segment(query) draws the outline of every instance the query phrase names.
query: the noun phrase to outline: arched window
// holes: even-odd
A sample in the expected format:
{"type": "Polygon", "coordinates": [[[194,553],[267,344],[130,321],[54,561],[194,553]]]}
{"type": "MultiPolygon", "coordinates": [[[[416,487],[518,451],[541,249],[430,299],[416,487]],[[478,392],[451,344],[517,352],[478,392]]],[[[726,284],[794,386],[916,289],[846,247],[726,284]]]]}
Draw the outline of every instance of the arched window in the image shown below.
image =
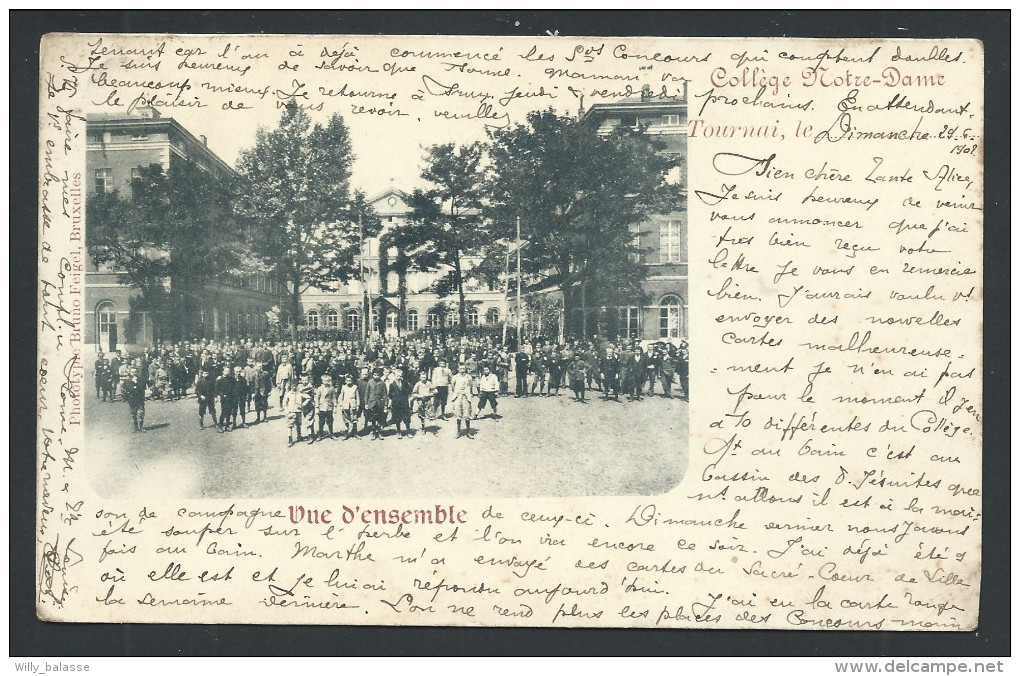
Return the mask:
{"type": "Polygon", "coordinates": [[[452,327],[456,325],[458,317],[458,313],[450,311],[452,312],[447,312],[446,317],[446,322],[445,322],[448,327],[452,327]]]}
{"type": "Polygon", "coordinates": [[[102,349],[112,351],[116,349],[117,337],[117,321],[116,317],[115,306],[112,301],[103,301],[97,306],[96,311],[97,342],[102,349]]]}
{"type": "Polygon", "coordinates": [[[674,295],[667,295],[660,300],[659,334],[661,338],[680,338],[682,330],[682,321],[683,307],[679,298],[674,295]]]}
{"type": "Polygon", "coordinates": [[[346,325],[349,330],[355,333],[360,333],[361,329],[361,320],[359,312],[355,309],[351,309],[346,312],[346,325]]]}
{"type": "Polygon", "coordinates": [[[500,320],[500,314],[499,309],[495,307],[491,307],[486,313],[486,322],[489,324],[497,324],[500,320]]]}
{"type": "Polygon", "coordinates": [[[319,326],[319,311],[312,309],[307,312],[307,320],[306,325],[311,329],[317,329],[319,326]]]}
{"type": "Polygon", "coordinates": [[[479,326],[479,313],[477,307],[472,307],[468,309],[466,317],[467,325],[470,326],[479,326]]]}
{"type": "Polygon", "coordinates": [[[419,320],[419,315],[418,310],[412,308],[407,311],[407,330],[413,332],[418,330],[419,320]]]}
{"type": "Polygon", "coordinates": [[[339,318],[338,312],[334,309],[329,309],[326,314],[326,324],[327,328],[332,329],[338,328],[338,324],[339,318]]]}
{"type": "Polygon", "coordinates": [[[439,314],[434,310],[430,310],[427,314],[427,324],[429,328],[438,328],[441,326],[441,322],[439,314]]]}

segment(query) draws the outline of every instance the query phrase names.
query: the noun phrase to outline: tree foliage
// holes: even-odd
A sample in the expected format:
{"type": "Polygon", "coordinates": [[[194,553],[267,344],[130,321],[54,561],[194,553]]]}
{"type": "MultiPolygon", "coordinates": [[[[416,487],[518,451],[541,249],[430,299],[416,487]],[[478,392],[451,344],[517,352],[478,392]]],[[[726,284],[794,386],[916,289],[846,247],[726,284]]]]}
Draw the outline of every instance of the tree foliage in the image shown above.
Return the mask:
{"type": "Polygon", "coordinates": [[[151,311],[157,338],[175,339],[193,334],[204,287],[213,282],[222,281],[233,274],[251,272],[254,264],[233,212],[230,180],[223,175],[203,169],[192,161],[174,158],[165,172],[160,163],[141,168],[131,183],[131,194],[122,194],[118,191],[90,195],[87,206],[87,250],[97,266],[107,265],[121,272],[123,282],[140,289],[143,307],[151,311]]]}
{"type": "MultiPolygon", "coordinates": [[[[664,180],[679,160],[661,152],[663,145],[638,131],[623,129],[602,136],[592,126],[549,110],[529,113],[526,123],[490,132],[491,167],[486,214],[493,224],[492,239],[514,240],[517,217],[526,246],[522,274],[542,278],[559,287],[563,294],[568,326],[573,332],[584,328],[571,324],[574,309],[611,301],[613,295],[638,293],[644,272],[637,243],[638,227],[652,215],[682,209],[682,192],[664,180]]],[[[499,254],[493,253],[489,260],[494,262],[499,254]]]]}
{"type": "Polygon", "coordinates": [[[464,283],[469,272],[465,265],[465,258],[480,251],[487,239],[481,213],[485,185],[482,170],[484,147],[480,142],[461,146],[450,143],[431,146],[427,151],[422,177],[432,186],[426,190],[415,190],[410,199],[411,221],[399,237],[414,267],[423,271],[444,270],[435,283],[434,290],[441,296],[457,293],[458,298],[457,306],[460,326],[465,327],[467,306],[464,289],[464,283]]]}
{"type": "Polygon", "coordinates": [[[296,329],[296,318],[300,316],[300,295],[311,288],[327,290],[337,282],[345,283],[359,274],[359,220],[365,238],[379,232],[379,222],[361,192],[352,193],[350,186],[351,166],[354,159],[348,130],[342,118],[336,113],[324,124],[313,124],[307,113],[295,106],[289,106],[282,111],[278,127],[273,130],[259,129],[253,146],[241,153],[238,164],[241,182],[238,188],[238,209],[251,228],[258,255],[275,269],[280,279],[286,283],[290,293],[292,329],[296,329]]]}

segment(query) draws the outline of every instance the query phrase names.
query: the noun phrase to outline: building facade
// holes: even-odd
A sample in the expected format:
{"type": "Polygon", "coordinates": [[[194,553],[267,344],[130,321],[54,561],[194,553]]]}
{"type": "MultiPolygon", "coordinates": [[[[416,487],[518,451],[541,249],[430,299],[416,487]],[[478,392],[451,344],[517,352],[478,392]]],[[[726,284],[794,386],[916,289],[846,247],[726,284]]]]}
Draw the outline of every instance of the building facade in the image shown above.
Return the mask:
{"type": "MultiPolygon", "coordinates": [[[[401,322],[397,272],[387,269],[386,261],[394,261],[397,252],[392,248],[380,255],[380,238],[387,232],[407,224],[411,211],[407,193],[396,189],[389,189],[370,199],[369,204],[382,221],[382,231],[379,236],[365,238],[361,258],[362,276],[345,284],[338,284],[329,291],[311,290],[302,294],[301,300],[304,323],[308,331],[343,329],[357,336],[367,331],[374,336],[384,335],[390,337],[430,329],[437,330],[458,325],[458,295],[440,296],[429,289],[444,272],[408,271],[406,283],[405,313],[401,322]],[[364,326],[366,299],[372,314],[368,329],[364,326]],[[380,332],[379,317],[381,306],[385,306],[385,320],[380,332]]],[[[471,277],[465,279],[466,319],[467,327],[492,326],[501,326],[507,313],[505,290],[498,286],[491,287],[471,277]]],[[[473,268],[480,260],[468,257],[464,262],[465,271],[473,268]]]]}
{"type": "MultiPolygon", "coordinates": [[[[588,337],[595,335],[606,338],[680,342],[688,337],[688,219],[685,199],[683,210],[654,216],[632,228],[636,245],[643,251],[639,261],[644,267],[645,277],[641,285],[642,297],[633,299],[629,304],[583,308],[588,337]]],[[[580,114],[580,123],[593,126],[601,135],[623,126],[641,131],[665,143],[662,151],[679,159],[679,172],[666,178],[686,197],[687,187],[687,96],[671,97],[653,94],[647,85],[639,95],[614,102],[594,104],[580,114]]],[[[557,305],[562,309],[562,301],[557,291],[545,290],[530,293],[522,300],[521,321],[524,334],[562,335],[563,318],[557,316],[557,305]]],[[[511,299],[511,322],[516,323],[516,301],[511,299]]]]}
{"type": "MultiPolygon", "coordinates": [[[[167,169],[173,162],[190,159],[204,170],[230,176],[234,170],[208,148],[204,137],[197,137],[171,118],[164,118],[153,108],[140,108],[131,115],[87,115],[86,184],[88,195],[116,190],[125,195],[131,194],[131,182],[142,168],[157,164],[167,169]]],[[[97,266],[87,255],[85,293],[89,316],[85,319],[84,342],[104,350],[132,349],[152,345],[156,339],[153,314],[140,303],[140,292],[125,281],[121,272],[107,265],[97,266]]],[[[267,311],[280,304],[280,286],[276,280],[263,275],[237,275],[224,282],[208,285],[203,289],[200,309],[194,323],[198,327],[196,335],[183,337],[221,340],[260,335],[269,330],[267,311]]]]}

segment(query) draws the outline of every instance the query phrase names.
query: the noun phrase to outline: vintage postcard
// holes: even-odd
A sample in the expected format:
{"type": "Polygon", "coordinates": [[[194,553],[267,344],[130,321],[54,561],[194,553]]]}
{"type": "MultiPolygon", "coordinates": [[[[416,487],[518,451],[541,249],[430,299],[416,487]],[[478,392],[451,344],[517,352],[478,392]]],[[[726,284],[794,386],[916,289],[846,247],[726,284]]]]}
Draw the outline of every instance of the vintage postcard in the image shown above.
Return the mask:
{"type": "Polygon", "coordinates": [[[979,41],[421,36],[50,34],[41,43],[40,83],[37,614],[57,622],[226,623],[969,631],[976,627],[981,576],[983,137],[983,48],[979,41]]]}

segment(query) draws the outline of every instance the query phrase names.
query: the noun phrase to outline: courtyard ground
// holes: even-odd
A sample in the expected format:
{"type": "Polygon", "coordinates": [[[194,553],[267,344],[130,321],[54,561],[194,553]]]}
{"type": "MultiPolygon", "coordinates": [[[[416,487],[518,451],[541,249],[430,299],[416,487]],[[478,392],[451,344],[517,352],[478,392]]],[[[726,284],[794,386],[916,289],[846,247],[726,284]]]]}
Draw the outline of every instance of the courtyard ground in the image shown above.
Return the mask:
{"type": "Polygon", "coordinates": [[[366,437],[287,445],[287,427],[274,392],[268,421],[221,434],[206,417],[206,429],[199,429],[196,398],[192,394],[179,401],[146,401],[145,433],[133,433],[128,406],[123,401],[99,402],[90,395],[85,407],[87,468],[95,491],[104,497],[144,499],[156,495],[167,498],[419,497],[517,497],[611,495],[653,495],[671,490],[682,478],[688,463],[688,402],[655,395],[636,402],[603,401],[599,392],[588,392],[588,403],[575,402],[567,389],[557,397],[499,398],[500,419],[483,418],[473,423],[474,435],[458,438],[454,419],[429,421],[426,433],[400,440],[391,424],[381,441],[366,437]]]}

